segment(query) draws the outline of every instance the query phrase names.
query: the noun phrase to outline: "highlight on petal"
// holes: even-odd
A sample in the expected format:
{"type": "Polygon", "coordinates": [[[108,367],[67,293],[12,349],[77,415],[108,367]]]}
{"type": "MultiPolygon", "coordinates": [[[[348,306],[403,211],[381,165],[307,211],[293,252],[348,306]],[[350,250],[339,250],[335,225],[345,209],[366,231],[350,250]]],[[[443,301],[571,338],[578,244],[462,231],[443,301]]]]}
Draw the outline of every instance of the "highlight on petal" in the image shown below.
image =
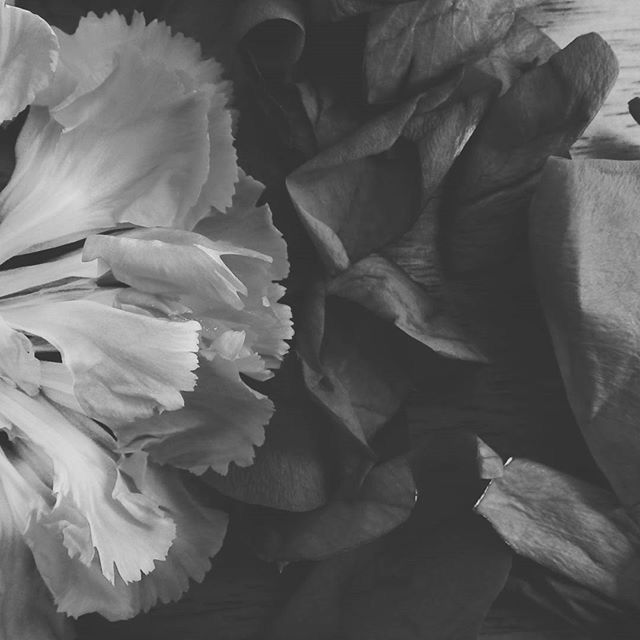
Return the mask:
{"type": "Polygon", "coordinates": [[[0,501],[2,505],[0,512],[0,637],[8,639],[51,640],[69,640],[75,636],[66,618],[57,612],[52,598],[37,569],[31,552],[23,538],[31,514],[44,506],[43,500],[15,468],[2,449],[0,449],[0,501]]]}
{"type": "Polygon", "coordinates": [[[31,103],[38,92],[46,88],[51,80],[58,61],[58,41],[51,27],[40,17],[26,10],[7,5],[3,0],[0,4],[0,78],[0,122],[10,120],[31,103]]]}
{"type": "Polygon", "coordinates": [[[200,325],[194,321],[171,321],[128,312],[88,300],[73,300],[4,308],[3,317],[10,326],[44,338],[61,353],[63,363],[69,368],[74,379],[73,392],[86,414],[111,426],[119,423],[150,416],[157,410],[174,410],[182,407],[184,403],[180,392],[192,390],[196,382],[197,355],[200,325]]]}
{"type": "Polygon", "coordinates": [[[50,488],[55,501],[50,507],[38,510],[35,516],[37,527],[46,530],[47,535],[60,535],[69,557],[89,566],[97,556],[102,574],[112,584],[118,575],[125,583],[136,581],[154,569],[154,561],[164,559],[175,536],[175,524],[151,497],[131,490],[115,461],[114,456],[89,435],[96,426],[80,414],[57,408],[41,397],[32,398],[0,382],[0,404],[3,417],[13,426],[19,447],[38,462],[34,471],[50,488]]]}
{"type": "Polygon", "coordinates": [[[147,451],[153,461],[174,466],[200,474],[211,468],[219,473],[226,474],[230,463],[245,467],[254,461],[254,447],[264,443],[264,428],[273,413],[273,404],[269,399],[249,388],[241,379],[233,363],[216,357],[211,363],[203,364],[200,368],[198,385],[193,393],[185,394],[185,408],[178,412],[166,413],[143,420],[120,426],[116,432],[121,450],[130,452],[147,451]]]}
{"type": "Polygon", "coordinates": [[[136,486],[158,503],[176,523],[176,539],[164,561],[156,561],[154,570],[136,583],[125,584],[118,575],[113,585],[104,577],[96,560],[88,565],[82,564],[77,558],[69,559],[60,538],[51,536],[43,529],[33,525],[27,533],[37,565],[54,597],[60,610],[74,617],[93,612],[99,613],[110,620],[118,620],[132,617],[142,611],[146,611],[159,602],[166,603],[177,600],[188,588],[190,579],[200,582],[210,567],[210,558],[217,554],[224,538],[228,519],[225,514],[209,506],[196,485],[197,481],[183,472],[153,465],[137,470],[141,466],[137,459],[145,456],[136,456],[123,462],[122,470],[135,479],[136,486]]]}
{"type": "Polygon", "coordinates": [[[91,14],[81,19],[76,32],[70,35],[57,31],[61,46],[60,62],[51,88],[39,96],[38,104],[48,105],[56,118],[75,100],[98,87],[113,70],[118,53],[123,47],[134,46],[148,59],[161,60],[167,69],[177,73],[187,91],[197,90],[208,95],[209,173],[197,206],[192,211],[186,228],[191,228],[212,206],[222,210],[230,206],[238,176],[237,157],[233,143],[231,114],[227,107],[230,90],[230,84],[222,80],[222,67],[214,60],[203,60],[200,44],[180,34],[172,34],[168,25],[154,21],[147,25],[141,13],[134,12],[131,23],[114,11],[101,17],[91,14]]]}
{"type": "Polygon", "coordinates": [[[0,263],[17,254],[62,245],[98,232],[125,226],[183,226],[187,216],[198,200],[209,171],[207,96],[197,92],[187,92],[179,76],[158,61],[148,59],[132,47],[119,52],[117,65],[106,81],[93,91],[80,97],[52,118],[45,108],[32,108],[18,140],[16,151],[17,165],[11,180],[0,197],[0,232],[3,238],[0,263]]]}

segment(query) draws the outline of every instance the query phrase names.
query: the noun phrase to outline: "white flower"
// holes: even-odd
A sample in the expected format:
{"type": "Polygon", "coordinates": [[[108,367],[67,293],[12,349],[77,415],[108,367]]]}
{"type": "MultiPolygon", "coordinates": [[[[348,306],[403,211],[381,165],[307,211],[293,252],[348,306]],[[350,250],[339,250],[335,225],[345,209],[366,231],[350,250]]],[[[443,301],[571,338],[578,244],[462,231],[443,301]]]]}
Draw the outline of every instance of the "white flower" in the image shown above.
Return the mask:
{"type": "Polygon", "coordinates": [[[0,637],[33,639],[63,637],[67,628],[56,610],[74,617],[95,610],[115,620],[181,596],[191,578],[201,580],[225,537],[226,515],[207,506],[198,491],[196,475],[210,468],[225,474],[230,463],[249,465],[273,410],[271,402],[242,382],[241,374],[263,381],[280,362],[292,333],[290,310],[279,302],[288,270],[285,242],[272,224],[269,208],[255,206],[263,188],[238,169],[232,136],[228,86],[216,61],[202,60],[199,45],[156,22],[147,25],[139,13],[129,25],[118,13],[83,18],[75,35],[62,34],[28,11],[0,4],[0,119],[9,120],[30,103],[30,111],[17,142],[15,171],[0,197],[0,489],[5,506],[0,515],[0,637]]]}

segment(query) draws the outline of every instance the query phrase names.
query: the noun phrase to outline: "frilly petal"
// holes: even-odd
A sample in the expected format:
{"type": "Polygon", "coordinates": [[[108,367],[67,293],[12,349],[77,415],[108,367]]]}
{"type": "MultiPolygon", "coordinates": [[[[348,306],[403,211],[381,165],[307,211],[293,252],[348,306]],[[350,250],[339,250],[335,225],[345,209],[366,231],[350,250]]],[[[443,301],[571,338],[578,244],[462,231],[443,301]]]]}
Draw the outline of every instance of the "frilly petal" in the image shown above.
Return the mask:
{"type": "Polygon", "coordinates": [[[97,556],[103,576],[113,584],[117,575],[125,582],[137,581],[154,569],[154,561],[164,559],[175,536],[175,525],[151,498],[129,489],[129,484],[118,468],[112,455],[88,435],[93,426],[82,423],[91,422],[79,414],[59,410],[40,396],[32,398],[0,382],[0,404],[3,417],[12,425],[21,447],[29,451],[38,463],[35,471],[50,487],[55,502],[48,509],[40,509],[35,516],[37,526],[52,536],[61,535],[69,556],[88,566],[97,556]],[[43,460],[50,461],[49,465],[43,464],[43,460]]]}
{"type": "Polygon", "coordinates": [[[14,255],[64,244],[97,232],[129,225],[181,227],[198,199],[209,171],[207,96],[202,93],[186,91],[176,72],[169,71],[161,62],[145,58],[139,51],[129,48],[118,52],[118,63],[106,81],[93,91],[82,96],[56,114],[55,121],[43,107],[32,109],[18,140],[16,170],[0,198],[0,232],[3,238],[0,263],[14,255]]]}
{"type": "Polygon", "coordinates": [[[33,557],[23,537],[31,513],[42,507],[43,503],[39,495],[19,473],[0,448],[0,499],[2,506],[0,513],[0,637],[8,639],[49,640],[70,640],[74,635],[69,623],[64,616],[56,612],[53,600],[36,568],[33,557]]]}
{"type": "Polygon", "coordinates": [[[0,122],[10,120],[31,103],[37,93],[45,88],[51,81],[58,59],[58,41],[51,27],[41,18],[26,10],[7,5],[3,0],[0,4],[0,75],[2,79],[0,86],[0,122]]]}
{"type": "Polygon", "coordinates": [[[222,79],[222,67],[214,60],[203,60],[200,45],[195,41],[180,34],[172,35],[169,25],[155,21],[147,25],[142,15],[135,11],[130,25],[122,15],[114,11],[101,17],[91,14],[81,20],[74,35],[57,32],[61,44],[60,61],[51,88],[39,96],[39,103],[50,107],[54,116],[79,97],[93,90],[104,82],[113,69],[116,55],[124,47],[132,45],[139,49],[147,58],[162,61],[166,68],[178,73],[185,87],[190,90],[206,91],[209,96],[208,120],[209,138],[209,173],[197,206],[190,213],[187,228],[192,227],[212,206],[222,210],[230,206],[238,176],[237,156],[233,143],[231,114],[227,107],[230,85],[222,79]]]}
{"type": "Polygon", "coordinates": [[[273,404],[269,399],[253,391],[242,381],[234,364],[221,358],[217,358],[211,363],[200,367],[198,385],[193,393],[185,394],[185,408],[176,412],[161,414],[150,419],[123,425],[117,432],[119,444],[124,451],[146,451],[155,462],[172,465],[199,474],[211,468],[219,473],[226,474],[231,461],[240,466],[249,466],[254,460],[254,447],[264,443],[264,428],[273,413],[273,404]]]}
{"type": "Polygon", "coordinates": [[[196,380],[197,354],[200,324],[193,321],[171,321],[128,312],[91,301],[71,300],[4,309],[2,313],[7,323],[13,327],[45,339],[60,351],[63,362],[73,374],[75,396],[87,415],[110,425],[152,415],[155,410],[176,410],[184,405],[180,391],[193,390],[196,380]]]}
{"type": "MultiPolygon", "coordinates": [[[[27,535],[31,543],[38,568],[52,593],[60,610],[74,617],[95,611],[112,621],[129,618],[142,611],[146,611],[159,602],[167,603],[176,600],[188,589],[189,579],[201,581],[210,567],[210,560],[219,550],[225,535],[228,517],[223,513],[210,507],[194,487],[194,481],[180,472],[163,467],[149,466],[141,477],[136,473],[136,485],[160,504],[177,524],[176,539],[165,561],[156,561],[154,570],[136,583],[124,584],[118,575],[114,584],[107,582],[96,560],[88,566],[68,557],[60,539],[48,535],[36,526],[30,528],[27,535]]],[[[131,461],[125,461],[125,467],[131,467],[131,461]]]]}
{"type": "Polygon", "coordinates": [[[39,388],[41,376],[40,363],[35,357],[31,343],[27,337],[11,328],[0,315],[0,378],[11,384],[14,384],[30,395],[36,394],[39,388]]]}

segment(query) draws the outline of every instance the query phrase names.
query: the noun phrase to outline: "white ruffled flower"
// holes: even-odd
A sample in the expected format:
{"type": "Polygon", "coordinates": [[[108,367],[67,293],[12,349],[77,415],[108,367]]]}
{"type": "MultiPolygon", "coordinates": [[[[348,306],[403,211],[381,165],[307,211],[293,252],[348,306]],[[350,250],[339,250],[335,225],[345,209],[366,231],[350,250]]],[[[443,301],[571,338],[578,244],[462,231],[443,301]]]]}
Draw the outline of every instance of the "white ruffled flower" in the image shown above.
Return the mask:
{"type": "Polygon", "coordinates": [[[269,208],[255,206],[263,188],[237,168],[228,106],[229,88],[216,61],[202,59],[198,44],[136,14],[130,25],[117,13],[83,18],[74,36],[60,33],[32,13],[1,3],[0,14],[0,120],[10,120],[28,105],[32,106],[17,142],[15,170],[0,199],[0,494],[5,507],[0,514],[0,637],[39,639],[65,637],[65,617],[96,611],[111,619],[127,618],[157,603],[179,598],[191,578],[201,580],[224,539],[227,518],[197,495],[194,476],[210,468],[225,474],[230,463],[249,465],[273,410],[271,402],[244,384],[240,374],[266,380],[285,354],[292,331],[289,308],[278,302],[285,290],[274,282],[287,277],[288,265],[284,241],[272,224],[269,208]]]}

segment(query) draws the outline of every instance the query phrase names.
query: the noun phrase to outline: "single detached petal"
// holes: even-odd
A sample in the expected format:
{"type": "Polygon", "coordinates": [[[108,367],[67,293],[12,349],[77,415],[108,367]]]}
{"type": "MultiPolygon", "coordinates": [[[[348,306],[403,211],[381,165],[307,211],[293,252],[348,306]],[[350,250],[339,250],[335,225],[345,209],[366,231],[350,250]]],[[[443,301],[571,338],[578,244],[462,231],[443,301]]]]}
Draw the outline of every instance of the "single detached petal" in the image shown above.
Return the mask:
{"type": "Polygon", "coordinates": [[[638,260],[640,249],[640,161],[623,162],[610,160],[568,160],[552,157],[547,163],[531,208],[530,240],[537,285],[570,404],[591,452],[622,503],[640,518],[640,435],[637,418],[640,413],[640,313],[637,302],[640,295],[640,272],[638,260]]]}
{"type": "Polygon", "coordinates": [[[165,561],[156,561],[154,570],[136,583],[125,584],[118,575],[113,585],[104,577],[96,560],[89,565],[82,564],[78,559],[69,559],[60,538],[49,535],[35,523],[27,532],[37,565],[54,597],[60,610],[74,617],[95,611],[111,620],[125,619],[147,610],[159,602],[167,603],[178,599],[188,588],[190,579],[200,582],[210,567],[210,559],[219,551],[226,531],[227,515],[210,507],[195,485],[197,481],[186,474],[166,467],[151,466],[137,471],[138,461],[126,460],[123,469],[135,473],[136,486],[160,505],[177,524],[176,539],[165,561]]]}
{"type": "Polygon", "coordinates": [[[51,28],[44,20],[28,11],[7,5],[3,0],[0,4],[0,81],[0,121],[10,120],[31,103],[37,93],[45,88],[51,81],[58,59],[58,42],[55,34],[51,28]]]}
{"type": "Polygon", "coordinates": [[[185,394],[185,408],[179,411],[157,415],[152,418],[123,425],[116,430],[119,443],[124,451],[148,451],[151,459],[161,464],[168,464],[200,474],[210,468],[225,475],[231,462],[243,467],[253,463],[255,447],[264,443],[264,428],[273,413],[273,404],[269,399],[253,391],[242,381],[234,364],[221,358],[217,358],[200,367],[198,385],[193,393],[185,394]]]}
{"type": "Polygon", "coordinates": [[[503,477],[493,480],[476,506],[476,511],[488,520],[505,541],[518,553],[598,593],[617,601],[626,602],[637,607],[640,603],[640,557],[637,552],[640,530],[623,509],[613,493],[532,461],[517,459],[506,464],[503,477]]]}
{"type": "Polygon", "coordinates": [[[40,368],[40,363],[35,357],[31,343],[26,336],[12,329],[0,316],[0,378],[11,384],[15,384],[27,393],[33,395],[38,392],[41,377],[40,368]]]}
{"type": "Polygon", "coordinates": [[[82,415],[57,409],[40,396],[32,398],[0,382],[0,401],[2,416],[15,427],[16,436],[38,462],[36,473],[47,479],[56,502],[50,508],[41,510],[36,516],[39,526],[44,527],[50,535],[61,535],[69,556],[76,557],[84,564],[89,565],[97,555],[103,576],[113,583],[117,574],[126,582],[136,581],[154,569],[154,561],[164,559],[175,536],[175,525],[151,498],[131,490],[118,468],[113,456],[86,433],[93,428],[82,415]],[[50,470],[42,463],[42,459],[50,461],[50,470]]]}
{"type": "Polygon", "coordinates": [[[193,372],[197,365],[199,323],[192,321],[171,321],[128,312],[91,301],[78,300],[10,308],[3,311],[3,316],[9,325],[45,339],[60,351],[64,365],[68,367],[74,378],[74,393],[86,414],[110,425],[152,415],[155,410],[175,410],[184,405],[180,391],[193,390],[197,378],[193,372]]]}
{"type": "Polygon", "coordinates": [[[0,232],[3,238],[0,263],[16,254],[61,245],[100,231],[129,225],[179,227],[197,201],[209,171],[207,96],[186,90],[177,73],[166,69],[162,62],[146,58],[134,48],[126,48],[118,53],[118,63],[107,80],[93,91],[80,97],[52,118],[45,108],[32,108],[16,146],[17,167],[0,200],[0,232]]]}
{"type": "Polygon", "coordinates": [[[0,637],[8,639],[51,640],[71,639],[75,636],[64,616],[56,612],[53,600],[36,568],[32,554],[24,540],[23,535],[30,517],[44,505],[40,496],[20,474],[0,448],[0,500],[3,504],[0,513],[0,637]]]}

